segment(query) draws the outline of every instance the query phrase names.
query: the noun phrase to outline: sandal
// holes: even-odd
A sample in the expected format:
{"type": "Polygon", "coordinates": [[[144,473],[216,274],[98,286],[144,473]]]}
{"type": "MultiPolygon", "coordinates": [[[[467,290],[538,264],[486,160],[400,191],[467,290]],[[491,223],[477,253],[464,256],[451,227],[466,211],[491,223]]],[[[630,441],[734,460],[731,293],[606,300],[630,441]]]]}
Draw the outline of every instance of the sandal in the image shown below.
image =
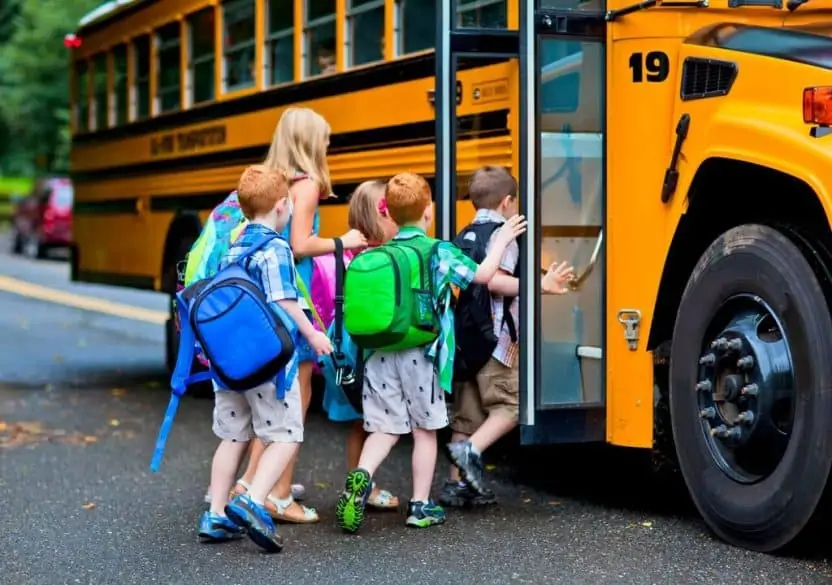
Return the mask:
{"type": "Polygon", "coordinates": [[[319,522],[320,519],[317,512],[314,508],[307,507],[301,504],[297,504],[302,513],[292,512],[288,511],[296,500],[291,496],[284,500],[279,499],[270,495],[267,498],[266,507],[270,515],[274,520],[282,523],[299,524],[310,524],[319,522]]]}
{"type": "MultiPolygon", "coordinates": [[[[236,481],[235,485],[230,493],[231,497],[244,494],[250,489],[250,485],[243,479],[241,478],[236,481]]],[[[305,487],[301,484],[292,484],[291,489],[292,497],[297,501],[303,500],[305,493],[305,487]]],[[[211,502],[210,488],[204,497],[204,502],[210,504],[211,502]]]]}
{"type": "Polygon", "coordinates": [[[399,504],[399,499],[387,490],[378,489],[374,482],[372,489],[372,491],[367,501],[367,506],[381,510],[389,510],[396,509],[399,504]]]}

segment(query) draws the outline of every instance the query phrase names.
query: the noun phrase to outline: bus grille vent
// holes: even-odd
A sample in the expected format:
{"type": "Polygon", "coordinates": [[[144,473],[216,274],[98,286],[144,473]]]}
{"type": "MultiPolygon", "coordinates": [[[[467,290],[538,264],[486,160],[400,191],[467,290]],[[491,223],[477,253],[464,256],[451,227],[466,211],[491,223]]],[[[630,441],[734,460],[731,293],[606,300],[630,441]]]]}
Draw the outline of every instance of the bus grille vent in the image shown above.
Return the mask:
{"type": "Polygon", "coordinates": [[[684,63],[683,70],[681,96],[682,100],[690,100],[724,96],[728,94],[737,75],[737,67],[735,63],[723,61],[688,57],[684,63]]]}

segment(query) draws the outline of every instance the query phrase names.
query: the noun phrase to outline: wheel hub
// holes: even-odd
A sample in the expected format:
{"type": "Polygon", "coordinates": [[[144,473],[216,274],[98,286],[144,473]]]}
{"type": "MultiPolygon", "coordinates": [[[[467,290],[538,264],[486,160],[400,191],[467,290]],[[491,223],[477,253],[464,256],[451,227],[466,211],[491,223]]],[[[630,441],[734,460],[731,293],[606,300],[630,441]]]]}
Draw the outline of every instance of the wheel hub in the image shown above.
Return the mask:
{"type": "Polygon", "coordinates": [[[744,483],[757,481],[773,472],[786,449],[791,433],[794,396],[794,379],[790,347],[775,313],[761,298],[749,295],[740,295],[727,301],[717,314],[709,330],[718,332],[704,343],[705,348],[699,360],[699,378],[696,388],[701,424],[707,445],[718,467],[735,480],[744,483]]]}

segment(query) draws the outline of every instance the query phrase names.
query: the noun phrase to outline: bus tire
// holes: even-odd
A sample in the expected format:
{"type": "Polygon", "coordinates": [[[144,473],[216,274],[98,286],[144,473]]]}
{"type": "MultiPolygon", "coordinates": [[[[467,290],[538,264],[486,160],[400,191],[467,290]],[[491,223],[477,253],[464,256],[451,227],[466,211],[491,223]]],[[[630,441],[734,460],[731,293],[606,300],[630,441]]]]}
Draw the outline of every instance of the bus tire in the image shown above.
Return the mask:
{"type": "Polygon", "coordinates": [[[757,224],[734,227],[715,240],[700,258],[684,290],[674,328],[670,366],[670,407],[677,458],[691,497],[708,526],[721,538],[735,545],[762,552],[776,552],[803,540],[817,512],[826,507],[824,494],[832,463],[832,384],[832,317],[818,278],[801,250],[786,235],[771,227],[757,224]]]}
{"type": "MultiPolygon", "coordinates": [[[[175,250],[171,257],[166,259],[164,268],[163,279],[165,290],[172,297],[169,306],[169,316],[165,326],[165,339],[166,365],[168,373],[171,375],[176,364],[179,348],[179,331],[174,308],[173,297],[175,293],[178,280],[176,272],[178,262],[184,259],[199,234],[181,238],[177,244],[175,250]]],[[[197,398],[213,398],[213,386],[211,382],[200,382],[188,388],[187,394],[197,398]]],[[[194,357],[191,368],[191,372],[204,371],[206,367],[194,357]]]]}

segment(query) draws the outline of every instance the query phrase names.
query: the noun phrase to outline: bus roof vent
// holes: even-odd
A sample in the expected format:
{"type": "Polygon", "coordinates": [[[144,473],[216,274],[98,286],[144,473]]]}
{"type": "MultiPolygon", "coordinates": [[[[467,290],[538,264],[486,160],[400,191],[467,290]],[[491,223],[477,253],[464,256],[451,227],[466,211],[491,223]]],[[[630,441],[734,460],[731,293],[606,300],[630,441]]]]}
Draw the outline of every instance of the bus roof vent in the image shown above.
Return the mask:
{"type": "Polygon", "coordinates": [[[682,79],[681,96],[682,100],[690,100],[724,96],[728,94],[737,75],[738,70],[736,63],[725,61],[687,57],[684,63],[682,79]]]}

